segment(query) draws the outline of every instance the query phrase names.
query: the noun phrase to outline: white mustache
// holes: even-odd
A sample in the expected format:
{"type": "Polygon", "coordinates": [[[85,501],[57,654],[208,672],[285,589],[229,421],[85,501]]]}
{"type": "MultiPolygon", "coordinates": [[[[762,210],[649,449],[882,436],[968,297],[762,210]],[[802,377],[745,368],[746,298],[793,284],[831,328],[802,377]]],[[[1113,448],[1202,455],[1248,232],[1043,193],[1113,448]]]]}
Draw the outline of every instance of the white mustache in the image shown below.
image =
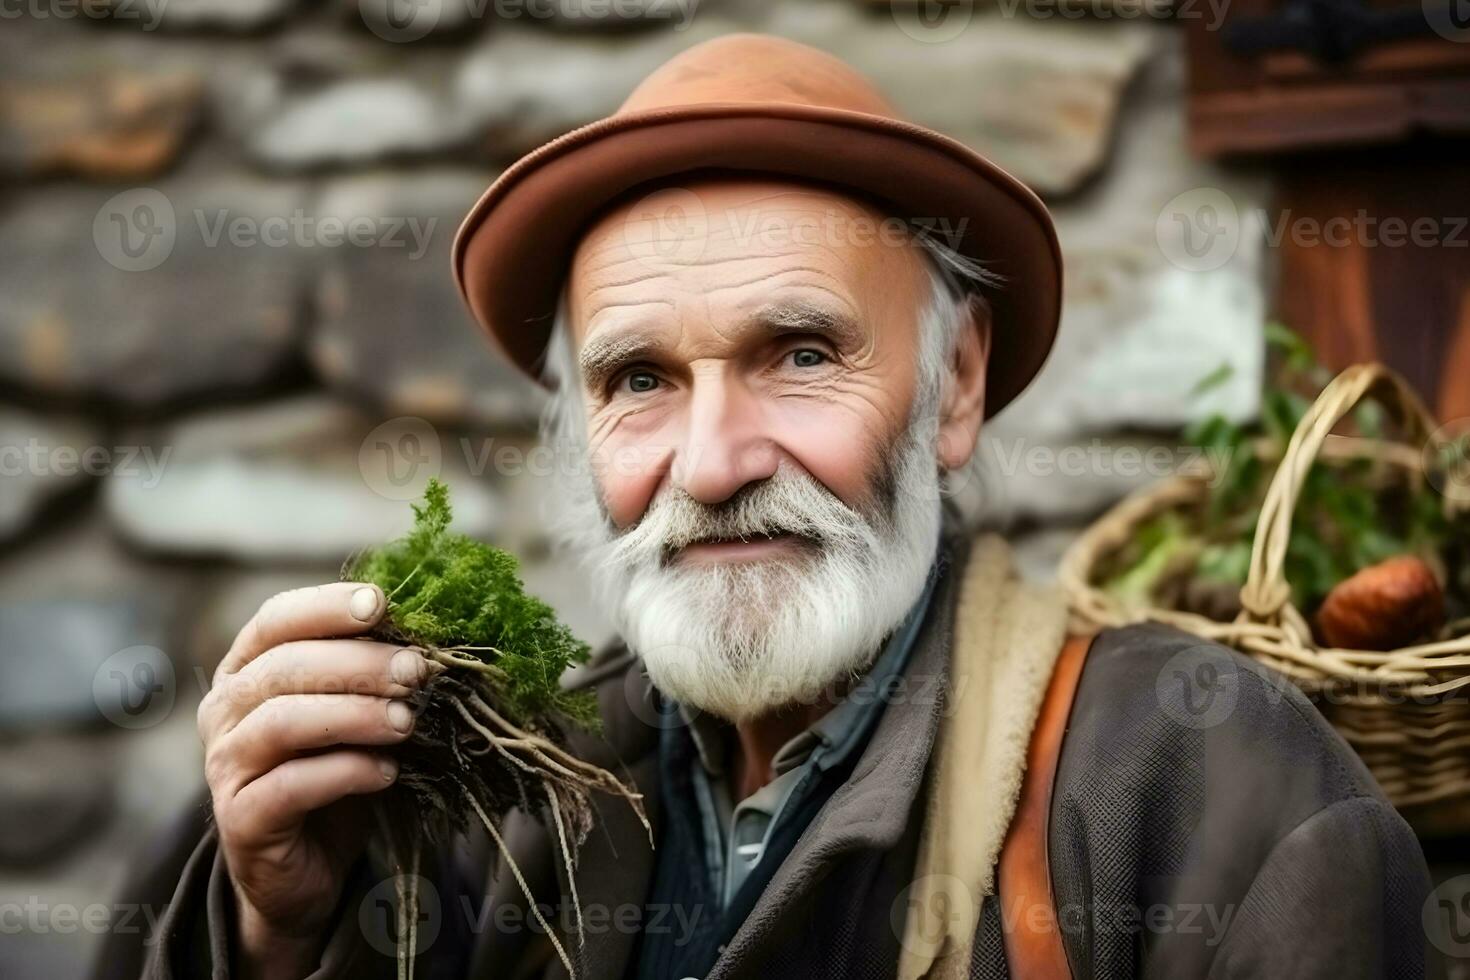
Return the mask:
{"type": "Polygon", "coordinates": [[[783,464],[771,478],[744,487],[733,497],[716,505],[703,504],[676,487],[668,487],[652,502],[641,520],[617,538],[606,559],[610,565],[625,567],[662,563],[681,548],[701,541],[740,539],[788,534],[810,539],[819,546],[842,544],[877,548],[881,540],[868,518],[836,497],[814,478],[794,466],[783,464]]]}

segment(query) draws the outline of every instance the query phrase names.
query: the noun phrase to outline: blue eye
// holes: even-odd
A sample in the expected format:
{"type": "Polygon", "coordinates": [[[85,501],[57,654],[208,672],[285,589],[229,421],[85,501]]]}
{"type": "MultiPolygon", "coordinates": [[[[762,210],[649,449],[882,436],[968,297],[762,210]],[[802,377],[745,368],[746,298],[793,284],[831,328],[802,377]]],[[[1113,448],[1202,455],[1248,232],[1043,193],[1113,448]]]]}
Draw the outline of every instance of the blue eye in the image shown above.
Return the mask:
{"type": "Polygon", "coordinates": [[[827,358],[824,353],[815,349],[805,348],[793,351],[791,355],[793,364],[798,367],[813,367],[825,362],[827,358]]]}
{"type": "Polygon", "coordinates": [[[636,393],[644,393],[655,389],[659,383],[658,378],[650,372],[644,371],[636,371],[629,374],[625,382],[629,390],[636,393]]]}

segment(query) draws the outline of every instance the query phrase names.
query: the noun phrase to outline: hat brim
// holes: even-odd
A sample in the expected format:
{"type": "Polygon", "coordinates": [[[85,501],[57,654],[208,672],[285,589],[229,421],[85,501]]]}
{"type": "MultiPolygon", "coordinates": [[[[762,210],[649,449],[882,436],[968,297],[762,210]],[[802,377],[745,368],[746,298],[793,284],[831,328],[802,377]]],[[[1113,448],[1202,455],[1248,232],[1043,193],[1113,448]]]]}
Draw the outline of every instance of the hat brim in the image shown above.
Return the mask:
{"type": "Polygon", "coordinates": [[[528,154],[502,173],[471,210],[455,238],[452,259],[455,278],[473,316],[509,360],[538,382],[560,289],[577,243],[589,222],[613,200],[641,184],[707,169],[796,177],[851,189],[889,204],[894,216],[907,220],[948,220],[950,229],[964,232],[952,244],[1002,278],[1004,284],[988,296],[993,311],[992,343],[987,382],[987,417],[1011,402],[1040,370],[1052,345],[1059,322],[1062,278],[1060,251],[1053,224],[1042,202],[1018,180],[959,142],[917,125],[860,112],[790,104],[729,103],[686,106],[613,116],[574,130],[528,154]]]}

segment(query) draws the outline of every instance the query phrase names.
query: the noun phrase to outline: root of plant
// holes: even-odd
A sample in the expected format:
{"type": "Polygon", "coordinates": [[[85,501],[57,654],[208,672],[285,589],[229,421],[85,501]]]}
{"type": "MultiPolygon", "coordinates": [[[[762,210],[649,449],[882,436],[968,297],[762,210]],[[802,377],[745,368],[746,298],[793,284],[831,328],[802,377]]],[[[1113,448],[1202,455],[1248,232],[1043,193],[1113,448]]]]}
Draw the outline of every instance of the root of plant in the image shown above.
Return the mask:
{"type": "Polygon", "coordinates": [[[576,974],[571,955],[544,918],[501,834],[504,817],[515,808],[541,819],[555,841],[569,885],[578,945],[584,938],[574,875],[578,849],[594,824],[594,791],[623,799],[649,830],[640,795],[610,772],[575,757],[564,746],[567,725],[595,728],[598,715],[592,693],[564,691],[559,678],[570,665],[587,660],[588,648],[571,634],[546,604],[524,592],[514,556],[448,530],[451,516],[446,486],[432,480],[407,537],[357,555],[344,564],[343,580],[376,583],[388,597],[388,611],[372,636],[421,650],[432,675],[415,697],[416,725],[409,739],[398,747],[399,778],[377,803],[378,828],[373,842],[394,870],[398,893],[398,976],[403,980],[413,976],[419,911],[418,882],[424,850],[477,823],[485,829],[526,898],[529,910],[571,975],[576,974]]]}

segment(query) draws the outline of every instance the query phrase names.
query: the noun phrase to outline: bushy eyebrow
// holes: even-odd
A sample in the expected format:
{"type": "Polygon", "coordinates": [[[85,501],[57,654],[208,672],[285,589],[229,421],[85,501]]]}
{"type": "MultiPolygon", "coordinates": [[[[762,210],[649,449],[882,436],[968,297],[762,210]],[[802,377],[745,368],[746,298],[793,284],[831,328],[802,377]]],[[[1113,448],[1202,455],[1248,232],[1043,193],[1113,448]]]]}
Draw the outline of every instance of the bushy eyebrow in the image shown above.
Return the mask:
{"type": "Polygon", "coordinates": [[[584,385],[588,391],[600,391],[615,376],[628,366],[655,355],[664,346],[656,337],[648,333],[620,331],[612,334],[594,336],[585,343],[579,356],[579,366],[584,385]]]}
{"type": "MultiPolygon", "coordinates": [[[[862,345],[866,335],[860,325],[848,315],[817,305],[801,302],[781,302],[762,307],[721,334],[736,344],[755,334],[778,336],[789,334],[811,334],[823,337],[840,350],[862,345]]],[[[585,387],[592,391],[600,390],[614,377],[629,366],[656,356],[665,348],[662,332],[636,327],[624,329],[613,327],[596,333],[583,344],[578,361],[585,387]]]]}
{"type": "Polygon", "coordinates": [[[741,326],[751,328],[765,328],[777,335],[791,333],[808,333],[822,336],[839,349],[858,345],[864,340],[864,332],[859,324],[849,316],[821,306],[798,302],[785,302],[761,308],[741,326]]]}

